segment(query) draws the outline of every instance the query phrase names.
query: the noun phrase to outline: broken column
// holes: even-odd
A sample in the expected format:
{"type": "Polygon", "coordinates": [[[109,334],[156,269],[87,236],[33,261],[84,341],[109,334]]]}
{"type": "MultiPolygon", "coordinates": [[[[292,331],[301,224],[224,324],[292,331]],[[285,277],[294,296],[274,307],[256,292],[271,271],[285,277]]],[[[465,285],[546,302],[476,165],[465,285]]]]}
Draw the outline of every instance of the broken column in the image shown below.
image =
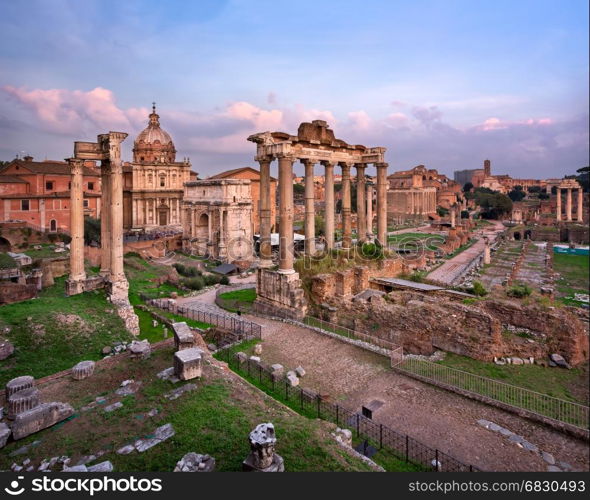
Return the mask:
{"type": "Polygon", "coordinates": [[[367,238],[371,239],[373,235],[373,183],[367,183],[366,204],[366,224],[367,238]]]}
{"type": "Polygon", "coordinates": [[[34,387],[32,387],[13,393],[8,399],[8,419],[14,420],[16,416],[24,412],[32,409],[38,406],[40,402],[40,393],[38,389],[34,387]]]}
{"type": "Polygon", "coordinates": [[[183,456],[181,460],[177,462],[174,472],[212,472],[215,467],[215,459],[207,454],[204,455],[191,452],[183,456]]]}
{"type": "Polygon", "coordinates": [[[141,341],[132,341],[132,342],[127,350],[131,353],[131,357],[134,358],[146,359],[150,357],[151,353],[151,348],[150,344],[148,340],[143,340],[141,341]]]}
{"type": "Polygon", "coordinates": [[[270,168],[272,157],[265,156],[257,159],[260,165],[260,206],[259,210],[260,226],[260,248],[259,252],[260,260],[260,267],[272,267],[271,232],[272,223],[271,218],[271,191],[270,168]]]}
{"type": "Polygon", "coordinates": [[[566,217],[568,222],[572,222],[572,189],[567,187],[566,192],[566,217]]]}
{"type": "Polygon", "coordinates": [[[284,462],[281,456],[275,452],[276,440],[274,427],[272,423],[259,424],[249,435],[249,440],[251,451],[243,463],[243,470],[254,472],[284,472],[284,462]]]}
{"type": "Polygon", "coordinates": [[[194,335],[192,331],[186,322],[177,322],[172,324],[174,335],[175,346],[177,350],[181,350],[193,348],[195,344],[195,340],[194,335]]]}
{"type": "Polygon", "coordinates": [[[558,185],[557,187],[556,194],[556,219],[557,221],[561,221],[562,203],[561,193],[561,189],[558,185]]]}
{"type": "Polygon", "coordinates": [[[483,260],[483,264],[486,265],[491,263],[491,254],[489,242],[488,238],[484,238],[485,243],[484,250],[483,260]]]}
{"type": "Polygon", "coordinates": [[[30,388],[34,387],[34,377],[30,376],[20,376],[9,381],[6,385],[6,397],[7,399],[13,394],[19,391],[30,388]]]}
{"type": "Polygon", "coordinates": [[[70,404],[59,402],[42,403],[34,408],[19,414],[16,417],[12,429],[14,439],[18,440],[51,426],[73,415],[74,411],[70,404]]]}
{"type": "Polygon", "coordinates": [[[202,353],[203,351],[197,348],[191,348],[178,351],[174,354],[174,372],[177,377],[182,380],[189,380],[195,378],[201,377],[202,371],[202,353]]]}
{"type": "Polygon", "coordinates": [[[90,360],[82,361],[75,365],[72,369],[72,377],[76,380],[81,380],[89,377],[93,374],[95,366],[95,362],[90,360]]]}
{"type": "Polygon", "coordinates": [[[279,157],[279,188],[280,192],[279,209],[279,234],[280,238],[279,249],[279,268],[278,272],[284,274],[291,274],[295,272],[293,268],[294,259],[293,228],[293,187],[292,166],[294,161],[294,157],[284,154],[279,157]]]}

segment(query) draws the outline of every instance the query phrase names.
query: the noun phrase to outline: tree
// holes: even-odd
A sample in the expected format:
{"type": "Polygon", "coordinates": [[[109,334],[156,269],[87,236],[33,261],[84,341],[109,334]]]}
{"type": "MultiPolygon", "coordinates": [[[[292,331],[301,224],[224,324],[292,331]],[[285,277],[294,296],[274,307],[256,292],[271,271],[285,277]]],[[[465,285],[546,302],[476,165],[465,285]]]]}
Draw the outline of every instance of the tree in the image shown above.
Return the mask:
{"type": "Polygon", "coordinates": [[[541,191],[541,187],[539,186],[529,186],[527,189],[528,192],[531,193],[540,193],[541,191]]]}
{"type": "Polygon", "coordinates": [[[86,245],[90,245],[93,241],[100,244],[101,230],[101,220],[90,217],[84,217],[84,240],[86,245]]]}
{"type": "Polygon", "coordinates": [[[523,189],[521,185],[516,185],[508,194],[509,198],[513,201],[518,202],[525,198],[526,194],[523,189]]]}
{"type": "Polygon", "coordinates": [[[471,191],[473,188],[474,187],[472,183],[471,182],[467,182],[463,187],[463,191],[466,193],[471,191]]]}
{"type": "Polygon", "coordinates": [[[511,199],[506,195],[484,188],[477,188],[476,191],[475,201],[482,209],[480,213],[481,217],[485,219],[500,219],[502,216],[511,212],[513,204],[511,199]]]}
{"type": "Polygon", "coordinates": [[[293,184],[293,191],[295,195],[303,195],[305,192],[305,186],[302,184],[293,184]]]}
{"type": "Polygon", "coordinates": [[[442,217],[449,214],[449,210],[443,207],[439,206],[436,210],[438,215],[441,217],[442,217]]]}
{"type": "Polygon", "coordinates": [[[461,219],[468,219],[469,217],[469,211],[467,210],[462,210],[461,213],[461,219]]]}

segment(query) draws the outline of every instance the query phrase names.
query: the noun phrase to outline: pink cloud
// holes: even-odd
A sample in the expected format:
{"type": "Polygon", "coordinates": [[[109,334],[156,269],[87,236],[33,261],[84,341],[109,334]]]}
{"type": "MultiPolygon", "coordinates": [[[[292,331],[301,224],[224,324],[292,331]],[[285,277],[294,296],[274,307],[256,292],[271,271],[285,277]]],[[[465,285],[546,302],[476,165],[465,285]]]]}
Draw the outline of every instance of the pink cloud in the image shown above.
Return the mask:
{"type": "Polygon", "coordinates": [[[550,118],[545,118],[535,119],[531,118],[519,121],[505,121],[495,117],[486,119],[482,124],[474,126],[474,129],[484,131],[500,130],[509,128],[515,126],[542,126],[551,125],[555,122],[550,118]]]}

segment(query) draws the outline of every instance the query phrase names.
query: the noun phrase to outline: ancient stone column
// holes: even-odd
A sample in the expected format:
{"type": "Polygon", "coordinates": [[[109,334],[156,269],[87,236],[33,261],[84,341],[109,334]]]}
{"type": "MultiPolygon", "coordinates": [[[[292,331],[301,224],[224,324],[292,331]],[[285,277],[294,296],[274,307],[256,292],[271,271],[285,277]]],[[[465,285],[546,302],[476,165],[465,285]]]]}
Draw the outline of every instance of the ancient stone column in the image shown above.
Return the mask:
{"type": "Polygon", "coordinates": [[[279,191],[280,195],[279,206],[279,235],[280,239],[279,252],[279,273],[286,274],[291,274],[295,272],[293,266],[294,261],[293,228],[293,184],[292,169],[294,157],[287,155],[283,155],[278,157],[279,165],[279,191]]]}
{"type": "Polygon", "coordinates": [[[102,207],[101,214],[101,263],[100,274],[108,280],[111,270],[111,166],[108,160],[101,161],[101,203],[102,207]]]}
{"type": "Polygon", "coordinates": [[[366,183],[365,172],[366,164],[356,164],[357,176],[357,228],[358,242],[365,242],[367,239],[366,213],[365,188],[366,183]]]}
{"type": "Polygon", "coordinates": [[[566,192],[566,212],[567,222],[572,221],[572,189],[567,187],[566,192]]]}
{"type": "Polygon", "coordinates": [[[366,224],[367,236],[372,238],[373,232],[373,183],[367,183],[366,204],[366,224]]]}
{"type": "Polygon", "coordinates": [[[578,222],[583,222],[583,191],[580,187],[578,190],[577,209],[577,217],[576,217],[578,222]]]}
{"type": "Polygon", "coordinates": [[[490,248],[489,241],[486,237],[485,239],[485,243],[483,259],[483,264],[487,264],[486,265],[491,263],[491,252],[490,248]]]}
{"type": "Polygon", "coordinates": [[[225,233],[227,229],[224,224],[224,212],[223,208],[219,208],[219,235],[218,252],[218,256],[222,261],[226,254],[226,244],[225,233]]]}
{"type": "Polygon", "coordinates": [[[314,160],[305,159],[300,161],[305,165],[305,218],[304,222],[305,236],[305,254],[308,256],[312,256],[315,252],[315,234],[314,185],[314,160]]]}
{"type": "Polygon", "coordinates": [[[83,160],[79,159],[71,158],[68,161],[71,173],[70,206],[70,229],[71,233],[70,252],[70,274],[68,282],[68,295],[77,294],[83,292],[83,288],[86,277],[84,266],[84,231],[83,182],[83,160]]]}
{"type": "Polygon", "coordinates": [[[556,196],[557,194],[556,203],[556,220],[561,222],[562,204],[561,193],[561,189],[558,185],[557,187],[556,196]]]}
{"type": "Polygon", "coordinates": [[[334,198],[334,165],[327,162],[322,162],[325,168],[325,232],[325,237],[327,249],[334,249],[334,229],[335,231],[334,212],[335,207],[334,198]]]}
{"type": "Polygon", "coordinates": [[[120,160],[111,161],[111,204],[110,208],[111,214],[111,270],[110,281],[114,283],[126,280],[124,273],[123,262],[123,179],[122,164],[120,160]]]}
{"type": "Polygon", "coordinates": [[[377,173],[377,240],[385,247],[387,243],[387,171],[388,163],[376,163],[377,173]]]}
{"type": "Polygon", "coordinates": [[[450,212],[451,228],[455,228],[456,226],[456,220],[455,207],[453,206],[450,207],[450,212]]]}
{"type": "Polygon", "coordinates": [[[259,208],[260,230],[260,247],[259,252],[260,262],[259,267],[272,267],[271,226],[272,228],[271,213],[271,191],[270,168],[272,157],[264,157],[258,159],[260,167],[260,204],[259,208]]]}
{"type": "Polygon", "coordinates": [[[352,244],[351,204],[350,166],[350,165],[344,162],[340,164],[342,171],[342,220],[343,230],[342,249],[347,250],[351,248],[352,244]]]}

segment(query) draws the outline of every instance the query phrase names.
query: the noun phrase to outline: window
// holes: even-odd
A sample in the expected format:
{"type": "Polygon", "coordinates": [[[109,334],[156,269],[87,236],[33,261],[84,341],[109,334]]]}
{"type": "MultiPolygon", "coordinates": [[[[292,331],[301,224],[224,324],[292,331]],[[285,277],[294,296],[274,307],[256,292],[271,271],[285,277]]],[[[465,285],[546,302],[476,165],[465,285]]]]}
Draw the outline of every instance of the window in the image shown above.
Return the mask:
{"type": "Polygon", "coordinates": [[[161,176],[163,177],[160,177],[160,187],[165,187],[165,177],[161,176]]]}
{"type": "Polygon", "coordinates": [[[71,182],[68,182],[68,190],[72,189],[71,188],[71,182]]]}
{"type": "Polygon", "coordinates": [[[47,191],[50,191],[54,189],[54,182],[52,181],[46,181],[46,183],[45,187],[47,191]]]}
{"type": "Polygon", "coordinates": [[[21,210],[24,211],[29,211],[30,209],[30,207],[29,200],[21,200],[21,210]]]}
{"type": "Polygon", "coordinates": [[[89,206],[89,201],[88,199],[84,199],[83,202],[83,206],[84,208],[88,208],[89,206]]]}
{"type": "Polygon", "coordinates": [[[94,190],[94,182],[88,182],[88,190],[94,190]]]}

